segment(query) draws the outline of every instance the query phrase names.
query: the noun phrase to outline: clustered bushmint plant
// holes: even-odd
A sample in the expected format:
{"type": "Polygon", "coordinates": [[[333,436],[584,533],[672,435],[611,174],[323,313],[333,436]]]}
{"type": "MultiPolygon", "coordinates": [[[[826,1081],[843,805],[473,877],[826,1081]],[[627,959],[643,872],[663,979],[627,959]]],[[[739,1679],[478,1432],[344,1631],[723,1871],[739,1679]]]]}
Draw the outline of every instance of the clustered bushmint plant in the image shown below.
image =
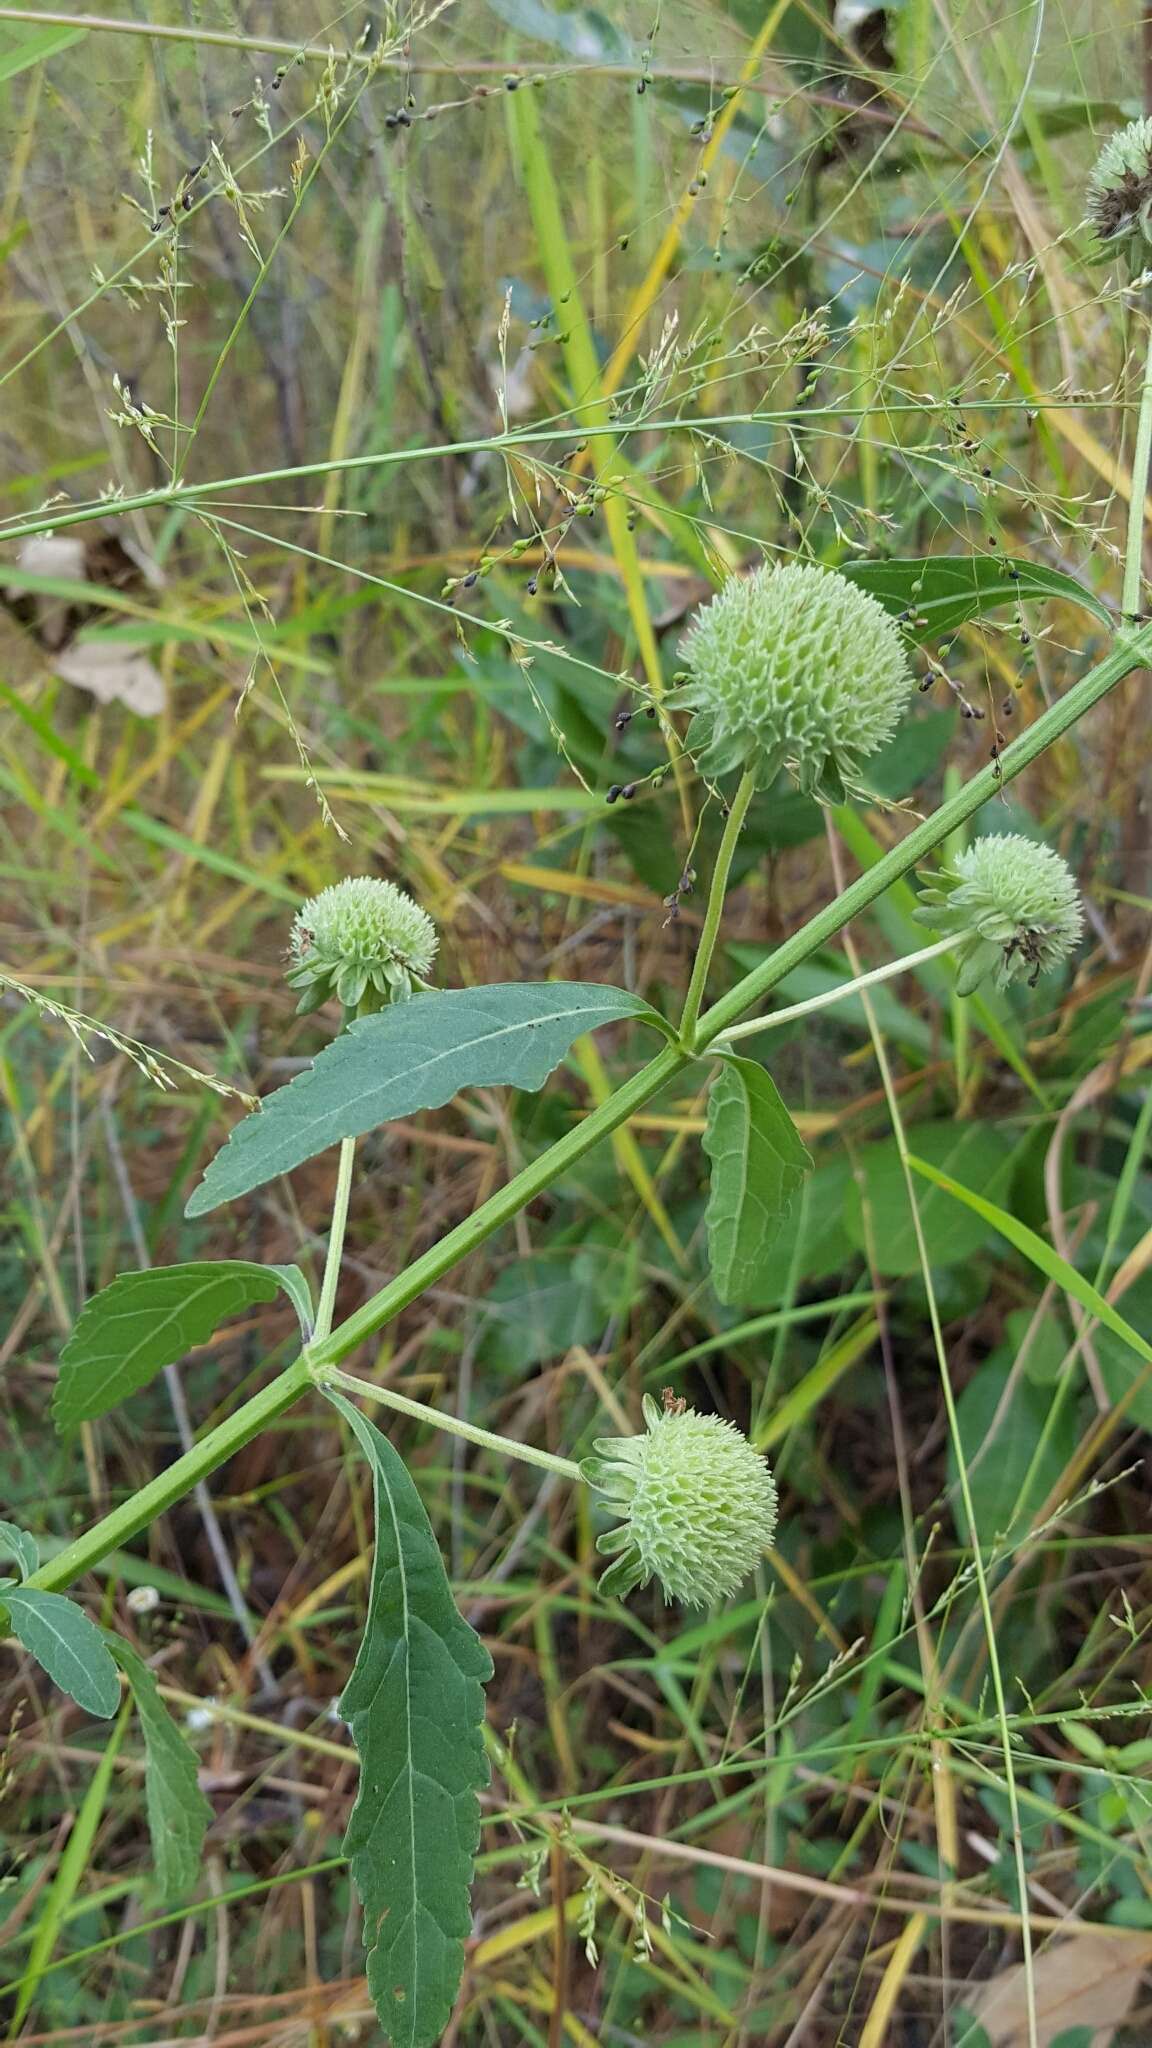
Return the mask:
{"type": "Polygon", "coordinates": [[[862,764],[892,738],[912,696],[914,680],[900,631],[881,603],[840,575],[808,564],[764,568],[728,580],[715,598],[698,612],[679,649],[689,676],[665,701],[693,713],[685,741],[703,774],[719,777],[738,770],[752,774],[757,787],[767,787],[786,766],[803,790],[837,803],[858,780],[862,764]]]}
{"type": "Polygon", "coordinates": [[[696,1413],[681,1400],[670,1399],[662,1410],[649,1395],[642,1402],[646,1431],[638,1435],[596,1440],[593,1457],[580,1466],[585,1479],[607,1496],[622,1523],[598,1537],[598,1548],[616,1560],[601,1580],[601,1591],[623,1596],[655,1579],[669,1601],[705,1608],[739,1591],[773,1540],[777,1516],[777,1489],[767,1462],[731,1422],[716,1415],[696,1413]]]}
{"type": "MultiPolygon", "coordinates": [[[[377,1514],[367,1625],[342,1705],[361,1761],[361,1785],[345,1842],[368,1928],[368,1981],[385,2031],[409,2048],[432,2048],[449,2022],[461,1977],[485,1763],[482,1734],[488,1653],[458,1613],[429,1521],[402,1458],[349,1397],[374,1403],[594,1490],[610,1564],[601,1586],[623,1595],[656,1581],[666,1598],[701,1607],[737,1594],[775,1538],[776,1489],[766,1462],[731,1420],[645,1399],[641,1433],[599,1441],[584,1463],[491,1432],[340,1369],[343,1361],[694,1063],[709,1058],[722,1115],[709,1118],[708,1246],[719,1294],[728,1301],[768,1259],[808,1156],[764,1065],[734,1055],[735,1038],[841,997],[894,966],[768,1017],[749,1016],[779,983],[958,830],[972,814],[1152,653],[1152,631],[1121,631],[1114,650],[1009,746],[709,1009],[702,1007],[737,836],[754,796],[785,767],[805,789],[838,803],[898,725],[912,696],[913,678],[896,618],[847,576],[804,563],[730,579],[685,636],[686,683],[665,704],[692,712],[686,743],[706,777],[740,777],[731,795],[682,1015],[664,1018],[631,992],[597,984],[538,981],[431,990],[436,929],[424,910],[389,880],[354,877],[304,904],[291,932],[289,979],[305,1011],[338,1001],[345,1026],[310,1066],[237,1127],[186,1205],[195,1218],[338,1144],[339,1160],[326,1265],[318,1301],[301,1269],[222,1259],[122,1274],[87,1304],[62,1354],[53,1412],[65,1430],[107,1413],[245,1306],[283,1294],[300,1321],[300,1350],[292,1365],[47,1563],[30,1533],[0,1522],[0,1623],[86,1711],[111,1717],[129,1686],[148,1753],[148,1809],[161,1882],[174,1894],[195,1884],[209,1811],[196,1783],[195,1759],[164,1709],[153,1674],[129,1646],[95,1624],[65,1590],[157,1519],[301,1397],[319,1392],[331,1400],[371,1467],[377,1514]],[[465,1087],[540,1088],[580,1035],[610,1023],[654,1031],[660,1048],[618,1089],[361,1306],[336,1322],[335,1304],[358,1135],[390,1120],[437,1107],[465,1087]]],[[[1081,910],[1070,870],[1049,850],[1010,834],[978,840],[929,883],[919,914],[944,935],[927,952],[955,952],[963,988],[1036,976],[1066,960],[1081,937],[1081,910]]],[[[1107,146],[1091,183],[1091,218],[1103,239],[1148,238],[1152,123],[1138,122],[1107,146]]],[[[1140,519],[1152,432],[1152,372],[1141,405],[1122,607],[1128,622],[1140,611],[1140,519]]],[[[931,561],[890,564],[906,607],[921,592],[931,561]]]]}
{"type": "Polygon", "coordinates": [[[1102,149],[1090,176],[1086,198],[1088,220],[1101,243],[1126,247],[1134,259],[1145,259],[1152,240],[1152,117],[1135,120],[1111,137],[1102,149]]]}
{"type": "Polygon", "coordinates": [[[1006,988],[1015,977],[1026,977],[1031,985],[1066,959],[1078,945],[1083,932],[1083,915],[1075,880],[1067,864],[1052,849],[1018,834],[980,838],[954,858],[950,868],[943,868],[922,892],[917,920],[957,939],[958,993],[971,994],[987,976],[994,976],[997,987],[1006,988]]]}
{"type": "Polygon", "coordinates": [[[439,943],[434,921],[408,894],[386,879],[353,878],[327,888],[302,905],[293,922],[289,945],[291,964],[286,977],[291,987],[302,991],[297,1014],[309,1014],[334,997],[342,1004],[346,1016],[368,1014],[427,985],[439,943]]]}

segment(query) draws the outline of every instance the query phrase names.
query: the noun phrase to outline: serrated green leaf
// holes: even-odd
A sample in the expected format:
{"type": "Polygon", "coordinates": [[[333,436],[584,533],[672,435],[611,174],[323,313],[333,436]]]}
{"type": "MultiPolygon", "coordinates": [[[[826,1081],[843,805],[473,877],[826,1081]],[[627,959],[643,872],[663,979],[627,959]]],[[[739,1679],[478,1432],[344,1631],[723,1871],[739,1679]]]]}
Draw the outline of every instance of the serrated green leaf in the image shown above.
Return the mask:
{"type": "Polygon", "coordinates": [[[706,1216],[713,1285],[721,1302],[749,1305],[776,1297],[766,1266],[767,1255],[790,1211],[792,1199],[813,1163],[767,1070],[755,1061],[729,1056],[711,1086],[703,1144],[713,1168],[706,1216]]]}
{"type": "Polygon", "coordinates": [[[463,1967],[463,1944],[471,1925],[469,1894],[480,1820],[477,1794],[490,1776],[483,1747],[484,1685],[493,1672],[488,1652],[456,1609],[439,1550],[418,1493],[401,1459],[381,1433],[343,1398],[330,1394],[372,1467],[376,1512],[376,1542],[366,1628],[351,1678],[339,1703],[360,1755],[360,1787],[344,1843],[363,1908],[369,1989],[392,2048],[429,2048],[438,2041],[452,2011],[463,1967]]]}
{"type": "Polygon", "coordinates": [[[225,1317],[253,1303],[271,1301],[283,1287],[300,1313],[299,1289],[287,1279],[297,1268],[266,1267],[245,1260],[185,1264],[120,1275],[86,1305],[62,1353],[53,1404],[55,1425],[60,1432],[103,1414],[149,1382],[158,1372],[198,1345],[205,1344],[225,1317]]]}
{"type": "Polygon", "coordinates": [[[296,1264],[283,1265],[271,1265],[265,1269],[277,1278],[280,1286],[290,1299],[296,1312],[303,1342],[308,1344],[313,1334],[315,1307],[310,1286],[306,1276],[296,1264]]]}
{"type": "Polygon", "coordinates": [[[196,1756],[163,1703],[154,1673],[123,1640],[109,1635],[109,1647],[132,1689],[146,1749],[146,1809],[156,1871],[165,1900],[175,1900],[194,1887],[200,1872],[203,1841],[214,1811],[198,1784],[196,1756]]]}
{"type": "Polygon", "coordinates": [[[0,1519],[0,1557],[15,1559],[23,1579],[28,1579],[37,1570],[39,1562],[39,1547],[35,1538],[28,1532],[5,1520],[0,1519]]]}
{"type": "Polygon", "coordinates": [[[2,1605],[7,1609],[14,1636],[56,1684],[89,1713],[110,1719],[116,1712],[121,1697],[116,1667],[101,1634],[83,1610],[63,1596],[13,1584],[2,1589],[2,1605]]]}
{"type": "Polygon", "coordinates": [[[1036,562],[991,554],[848,562],[838,571],[896,615],[911,613],[904,623],[910,637],[927,641],[991,610],[1027,599],[1057,598],[1076,605],[1110,628],[1113,622],[1107,608],[1093,592],[1070,577],[1036,562]]]}
{"type": "Polygon", "coordinates": [[[513,983],[421,994],[356,1022],[322,1051],[314,1063],[236,1127],[185,1207],[187,1217],[200,1215],[290,1170],[344,1138],[357,1136],[385,1122],[444,1104],[465,1087],[505,1085],[538,1090],[578,1036],[606,1023],[639,1016],[661,1022],[641,999],[607,985],[578,983],[513,983]]]}

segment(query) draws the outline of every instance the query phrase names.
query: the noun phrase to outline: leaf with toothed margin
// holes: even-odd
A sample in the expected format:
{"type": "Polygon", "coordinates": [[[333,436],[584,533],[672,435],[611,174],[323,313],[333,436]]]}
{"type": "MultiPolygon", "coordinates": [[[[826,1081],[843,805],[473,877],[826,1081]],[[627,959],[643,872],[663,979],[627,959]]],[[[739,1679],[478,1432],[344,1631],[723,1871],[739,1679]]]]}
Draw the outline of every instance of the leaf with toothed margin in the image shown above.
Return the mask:
{"type": "Polygon", "coordinates": [[[174,1900],[191,1890],[199,1878],[204,1837],[213,1817],[213,1808],[199,1787],[197,1757],[163,1703],[154,1671],[121,1639],[109,1633],[108,1645],[131,1687],[144,1740],[146,1761],[145,1794],[147,1815],[156,1873],[164,1898],[174,1900]]]}
{"type": "Polygon", "coordinates": [[[0,1582],[0,1608],[6,1608],[14,1637],[60,1688],[88,1712],[103,1718],[112,1718],[119,1704],[120,1692],[116,1668],[100,1631],[83,1610],[68,1598],[29,1586],[0,1582]]]}
{"type": "Polygon", "coordinates": [[[778,1278],[768,1270],[768,1254],[790,1212],[792,1199],[813,1163],[767,1070],[755,1061],[729,1055],[709,1091],[707,1124],[703,1144],[713,1167],[706,1218],[713,1284],[719,1299],[726,1304],[754,1305],[777,1298],[778,1278]]]}
{"type": "Polygon", "coordinates": [[[382,1433],[342,1397],[328,1393],[373,1469],[376,1535],[367,1621],[352,1675],[339,1702],[360,1756],[360,1785],[343,1846],[362,1902],[369,1988],[391,2048],[434,2048],[451,2016],[463,1969],[464,1943],[471,1929],[469,1894],[480,1829],[479,1793],[490,1777],[483,1743],[484,1685],[492,1674],[492,1661],[480,1639],[457,1611],[443,1562],[423,1505],[402,1460],[382,1433]]]}
{"type": "Polygon", "coordinates": [[[305,1343],[311,1335],[310,1302],[305,1276],[294,1266],[267,1266],[245,1261],[194,1262],[119,1275],[86,1304],[62,1352],[52,1414],[60,1432],[102,1415],[151,1381],[156,1374],[208,1340],[226,1317],[254,1303],[272,1301],[282,1289],[294,1303],[305,1343]]]}
{"type": "Polygon", "coordinates": [[[499,984],[421,994],[357,1021],[322,1051],[312,1065],[240,1123],[209,1166],[186,1206],[186,1216],[199,1216],[296,1167],[336,1143],[421,1110],[440,1107],[463,1088],[508,1085],[527,1090],[539,1090],[578,1036],[605,1024],[639,1017],[667,1031],[664,1020],[638,997],[604,984],[548,982],[499,984]]]}

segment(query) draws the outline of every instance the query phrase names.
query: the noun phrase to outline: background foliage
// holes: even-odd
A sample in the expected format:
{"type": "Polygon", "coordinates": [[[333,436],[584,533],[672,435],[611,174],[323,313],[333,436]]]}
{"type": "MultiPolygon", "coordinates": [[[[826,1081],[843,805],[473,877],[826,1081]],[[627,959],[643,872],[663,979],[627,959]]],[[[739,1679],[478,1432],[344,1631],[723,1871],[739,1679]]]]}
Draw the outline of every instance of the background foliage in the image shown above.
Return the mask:
{"type": "MultiPolygon", "coordinates": [[[[8,533],[105,492],[144,504],[4,547],[0,635],[2,964],[26,989],[152,1050],[78,1037],[17,993],[0,1010],[0,1078],[11,1143],[1,1259],[5,1513],[52,1549],[172,1458],[186,1426],[162,1381],[60,1443],[49,1418],[60,1348],[85,1298],[119,1271],[199,1258],[319,1266],[335,1173],[331,1154],[191,1223],[182,1204],[239,1109],[195,1075],[256,1095],[286,1082],[332,1035],[331,1016],[296,1019],[282,959],[292,907],[345,872],[392,875],[438,918],[445,982],[607,981],[672,1005],[686,986],[719,807],[668,759],[630,684],[671,680],[681,624],[725,569],[792,552],[891,578],[888,557],[978,556],[898,590],[927,694],[871,779],[881,803],[833,815],[782,786],[757,803],[741,845],[718,990],[829,896],[1105,652],[1116,607],[1138,319],[1080,225],[1083,178],[1107,129],[1141,111],[1138,25],[1097,0],[1009,13],[982,0],[828,9],[814,0],[579,7],[520,0],[330,19],[314,1],[155,0],[110,31],[0,8],[2,467],[8,533]],[[173,466],[194,490],[163,502],[173,466]]],[[[1029,1889],[1020,1897],[984,1632],[929,1326],[927,1286],[877,1059],[888,1058],[914,1154],[1035,1231],[1149,1331],[1147,703],[1135,676],[975,822],[1047,838],[1082,877],[1090,935],[1074,975],[957,1004],[939,962],[762,1042],[815,1163],[751,1310],[721,1304],[706,1277],[702,1073],[690,1075],[366,1349],[357,1370],[564,1453],[639,1423],[641,1393],[668,1387],[739,1421],[772,1456],[783,1494],[779,1543],[753,1596],[701,1623],[645,1594],[611,1609],[595,1597],[597,1523],[580,1493],[404,1423],[392,1427],[494,1670],[474,1933],[451,2042],[1024,2043],[1020,1917],[1032,1924],[1044,2041],[1146,2037],[1152,1906],[1147,1854],[1147,1372],[982,1214],[925,1180],[917,1196],[1009,1699],[1029,1889]]],[[[168,1907],[147,1847],[141,1733],[114,1742],[5,1647],[3,1981],[35,2040],[308,2042],[375,2037],[342,1838],[355,1781],[334,1701],[349,1679],[367,1602],[371,1477],[318,1401],[247,1446],[212,1489],[245,1620],[238,1622],[201,1504],[189,1499],[88,1586],[189,1720],[214,1818],[195,1893],[168,1907]]],[[[388,1124],[362,1143],[341,1312],[441,1235],[641,1057],[645,1028],[625,1022],[572,1048],[541,1095],[476,1092],[388,1124]]],[[[292,1353],[294,1314],[281,1293],[187,1355],[178,1384],[199,1432],[292,1353]]],[[[904,884],[781,989],[787,1003],[923,943],[904,884]]]]}

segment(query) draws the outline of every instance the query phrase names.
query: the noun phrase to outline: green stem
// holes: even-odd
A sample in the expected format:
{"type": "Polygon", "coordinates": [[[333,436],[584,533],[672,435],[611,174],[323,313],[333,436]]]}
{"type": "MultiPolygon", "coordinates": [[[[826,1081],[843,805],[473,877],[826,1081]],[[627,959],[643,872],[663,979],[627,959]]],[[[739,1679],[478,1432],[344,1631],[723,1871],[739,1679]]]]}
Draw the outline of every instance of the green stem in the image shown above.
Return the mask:
{"type": "Polygon", "coordinates": [[[1132,470],[1122,601],[1122,613],[1127,621],[1134,622],[1141,613],[1144,512],[1152,447],[1152,319],[1149,319],[1144,369],[1132,470]]]}
{"type": "Polygon", "coordinates": [[[425,1422],[483,1447],[575,1480],[582,1478],[578,1463],[465,1422],[454,1416],[413,1400],[391,1389],[342,1372],[333,1366],[316,1374],[316,1383],[322,1388],[335,1386],[348,1393],[389,1407],[415,1420],[425,1422]]]}
{"type": "MultiPolygon", "coordinates": [[[[691,1062],[689,1053],[669,1045],[606,1101],[367,1302],[303,1357],[160,1475],[39,1570],[30,1583],[47,1590],[63,1589],[159,1516],[293,1404],[312,1383],[315,1369],[336,1365],[361,1342],[382,1327],[545,1190],[576,1161],[625,1122],[691,1062]]],[[[1116,649],[1006,749],[997,768],[986,767],[740,983],[700,1019],[696,1045],[711,1044],[972,814],[1108,693],[1125,675],[1152,659],[1152,627],[1120,636],[1116,649]]]]}
{"type": "Polygon", "coordinates": [[[28,1583],[46,1590],[62,1590],[154,1521],[294,1403],[328,1367],[336,1365],[366,1337],[384,1325],[518,1213],[582,1155],[631,1116],[688,1063],[688,1056],[669,1046],[613,1096],[513,1179],[321,1342],[205,1437],[190,1451],[42,1567],[28,1583]]]}
{"type": "Polygon", "coordinates": [[[731,1027],[712,1043],[715,1050],[754,1034],[773,1029],[834,1005],[855,993],[875,986],[943,955],[957,944],[955,936],[949,936],[915,952],[883,965],[811,998],[731,1027]]]}
{"type": "Polygon", "coordinates": [[[291,1406],[312,1384],[308,1363],[302,1354],[280,1375],[144,1487],[45,1564],[28,1580],[30,1585],[50,1592],[63,1590],[172,1507],[291,1406]]]}
{"type": "Polygon", "coordinates": [[[698,1050],[725,1032],[784,979],[915,866],[1079,720],[1127,674],[1152,660],[1152,626],[1118,634],[1113,651],[1008,746],[997,762],[984,767],[844,891],[776,949],[769,959],[747,975],[701,1018],[696,1040],[698,1050]]]}
{"type": "Polygon", "coordinates": [[[313,1337],[313,1343],[326,1339],[331,1331],[342,1256],[351,1189],[356,1142],[356,1138],[346,1138],[341,1142],[336,1190],[325,1266],[313,1337]]]}
{"type": "Polygon", "coordinates": [[[700,941],[679,1028],[681,1043],[693,1046],[708,974],[719,932],[730,871],[740,831],[756,787],[752,771],[745,771],[727,816],[710,888],[700,941]]]}

